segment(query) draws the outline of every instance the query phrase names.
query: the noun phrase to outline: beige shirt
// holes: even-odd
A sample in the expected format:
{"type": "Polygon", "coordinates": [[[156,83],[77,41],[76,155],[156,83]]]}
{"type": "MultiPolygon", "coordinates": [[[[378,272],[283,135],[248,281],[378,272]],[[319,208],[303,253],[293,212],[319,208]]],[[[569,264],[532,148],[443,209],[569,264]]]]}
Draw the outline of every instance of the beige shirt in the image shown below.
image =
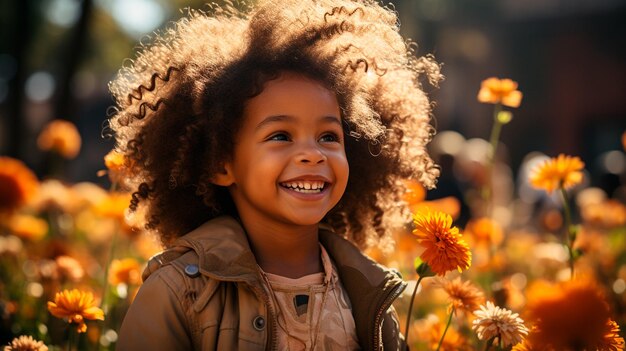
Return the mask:
{"type": "Polygon", "coordinates": [[[325,272],[305,276],[297,279],[293,279],[268,273],[264,273],[270,286],[269,291],[273,305],[277,312],[278,320],[278,349],[294,351],[299,350],[331,350],[358,350],[359,346],[356,334],[355,324],[351,311],[350,301],[339,280],[335,269],[325,249],[320,245],[322,262],[325,272]]]}

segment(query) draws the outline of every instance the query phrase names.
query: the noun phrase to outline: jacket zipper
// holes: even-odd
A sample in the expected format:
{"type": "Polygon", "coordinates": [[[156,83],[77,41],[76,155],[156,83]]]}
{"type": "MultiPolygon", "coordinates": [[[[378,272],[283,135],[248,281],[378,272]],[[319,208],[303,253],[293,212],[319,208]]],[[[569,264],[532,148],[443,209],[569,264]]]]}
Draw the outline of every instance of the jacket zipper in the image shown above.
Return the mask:
{"type": "Polygon", "coordinates": [[[391,291],[383,301],[382,305],[379,309],[374,321],[374,333],[373,344],[371,349],[379,349],[380,340],[379,340],[381,336],[379,330],[380,323],[382,322],[382,317],[385,312],[392,305],[393,301],[399,297],[406,287],[406,284],[401,280],[391,291]]]}

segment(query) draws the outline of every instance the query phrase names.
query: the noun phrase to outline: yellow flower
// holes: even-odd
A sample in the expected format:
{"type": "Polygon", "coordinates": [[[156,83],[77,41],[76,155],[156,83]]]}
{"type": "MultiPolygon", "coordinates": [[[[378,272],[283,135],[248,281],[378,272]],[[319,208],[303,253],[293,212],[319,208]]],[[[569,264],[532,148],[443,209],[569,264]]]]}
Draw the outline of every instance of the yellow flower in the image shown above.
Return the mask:
{"type": "Polygon", "coordinates": [[[37,142],[39,148],[44,151],[52,151],[67,159],[71,159],[77,156],[80,150],[81,144],[81,137],[73,123],[63,120],[56,119],[47,124],[39,135],[37,142]]]}
{"type": "Polygon", "coordinates": [[[20,238],[32,241],[37,241],[43,238],[48,232],[49,228],[48,223],[44,220],[31,215],[16,214],[9,219],[8,227],[11,232],[20,238]]]}
{"type": "Polygon", "coordinates": [[[583,174],[581,171],[584,167],[584,163],[577,157],[572,157],[561,154],[556,158],[552,158],[546,161],[534,169],[530,177],[530,182],[535,188],[544,189],[549,193],[561,187],[565,188],[569,188],[582,182],[583,174]]]}
{"type": "Polygon", "coordinates": [[[77,324],[77,329],[79,333],[84,333],[87,329],[84,319],[95,320],[104,320],[104,313],[102,309],[96,307],[96,303],[92,293],[83,291],[76,289],[71,290],[64,290],[55,294],[54,302],[49,301],[47,305],[50,312],[54,317],[67,319],[68,323],[72,323],[77,324]]]}
{"type": "Polygon", "coordinates": [[[418,213],[413,215],[415,227],[413,232],[418,238],[418,243],[425,248],[420,257],[431,269],[435,273],[440,276],[451,270],[458,269],[459,272],[470,267],[471,263],[471,253],[467,244],[464,240],[456,227],[451,227],[452,221],[451,216],[442,212],[429,212],[423,213],[418,213]]]}
{"type": "Polygon", "coordinates": [[[527,310],[529,322],[533,323],[536,328],[530,336],[532,344],[550,346],[557,350],[578,350],[585,349],[596,350],[597,346],[606,342],[605,336],[611,331],[611,326],[606,323],[610,318],[610,313],[608,305],[605,301],[601,289],[594,283],[586,279],[579,279],[556,284],[551,284],[539,281],[529,287],[527,293],[528,299],[527,310]]]}
{"type": "Polygon", "coordinates": [[[462,281],[460,277],[458,277],[453,280],[439,279],[436,284],[444,290],[451,302],[451,306],[457,311],[462,311],[471,313],[479,308],[479,307],[484,301],[484,295],[481,290],[469,281],[462,281]]]}
{"type": "Polygon", "coordinates": [[[500,79],[492,77],[482,81],[480,90],[477,97],[479,102],[495,104],[500,103],[507,106],[516,108],[520,105],[522,98],[522,93],[517,89],[518,83],[510,79],[500,79]]]}
{"type": "Polygon", "coordinates": [[[524,325],[524,321],[520,318],[518,314],[504,308],[496,306],[489,300],[486,305],[480,306],[479,310],[473,311],[477,318],[473,322],[472,329],[476,331],[477,335],[480,340],[488,340],[496,338],[505,346],[514,345],[518,344],[529,332],[528,328],[524,325]]]}
{"type": "Polygon", "coordinates": [[[140,265],[138,261],[132,258],[125,258],[127,259],[117,260],[117,259],[112,261],[109,269],[108,280],[111,285],[117,285],[123,283],[131,285],[137,284],[141,283],[141,278],[140,265]]]}
{"type": "Polygon", "coordinates": [[[32,171],[22,162],[14,158],[0,156],[0,214],[5,213],[10,213],[26,203],[35,195],[39,185],[38,179],[32,171]]]}
{"type": "Polygon", "coordinates": [[[3,351],[48,351],[48,347],[41,341],[37,341],[30,336],[23,335],[13,339],[8,345],[4,347],[3,351]]]}

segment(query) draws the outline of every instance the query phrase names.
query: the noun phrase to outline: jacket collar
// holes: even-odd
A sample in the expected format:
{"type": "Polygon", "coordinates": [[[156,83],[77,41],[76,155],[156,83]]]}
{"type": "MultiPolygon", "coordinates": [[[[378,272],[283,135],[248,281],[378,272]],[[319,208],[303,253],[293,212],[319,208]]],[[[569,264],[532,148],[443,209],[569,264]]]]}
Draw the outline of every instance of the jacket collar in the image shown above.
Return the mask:
{"type": "MultiPolygon", "coordinates": [[[[176,240],[172,247],[181,246],[192,249],[198,253],[200,273],[220,280],[231,281],[247,281],[257,279],[259,270],[257,262],[250,248],[248,240],[243,228],[234,218],[227,216],[222,216],[206,222],[199,227],[176,240]]],[[[345,267],[359,272],[362,277],[363,283],[371,287],[379,287],[389,280],[395,280],[400,279],[396,274],[367,257],[353,244],[335,233],[328,226],[321,226],[319,233],[319,239],[340,271],[345,267]]],[[[344,277],[340,275],[341,281],[350,280],[348,276],[344,277]]]]}
{"type": "MultiPolygon", "coordinates": [[[[319,239],[336,266],[340,280],[350,299],[358,337],[361,342],[377,348],[379,333],[375,323],[380,323],[381,315],[388,309],[395,298],[406,288],[406,284],[397,273],[386,268],[367,257],[353,244],[324,226],[320,226],[319,239]]],[[[190,249],[197,253],[200,273],[214,279],[225,281],[244,282],[255,287],[262,287],[262,276],[256,260],[251,250],[244,229],[233,217],[223,216],[209,221],[177,240],[173,245],[173,249],[180,251],[190,249]]]]}

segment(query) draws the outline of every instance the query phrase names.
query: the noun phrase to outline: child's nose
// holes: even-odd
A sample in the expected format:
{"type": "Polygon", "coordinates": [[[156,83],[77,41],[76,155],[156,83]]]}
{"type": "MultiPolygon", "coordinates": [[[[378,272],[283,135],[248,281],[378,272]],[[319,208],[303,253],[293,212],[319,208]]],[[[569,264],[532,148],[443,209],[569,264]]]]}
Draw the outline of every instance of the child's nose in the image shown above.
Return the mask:
{"type": "Polygon", "coordinates": [[[308,145],[304,145],[296,157],[296,161],[299,163],[312,164],[317,164],[325,162],[327,158],[320,148],[316,146],[306,144],[308,145]]]}

